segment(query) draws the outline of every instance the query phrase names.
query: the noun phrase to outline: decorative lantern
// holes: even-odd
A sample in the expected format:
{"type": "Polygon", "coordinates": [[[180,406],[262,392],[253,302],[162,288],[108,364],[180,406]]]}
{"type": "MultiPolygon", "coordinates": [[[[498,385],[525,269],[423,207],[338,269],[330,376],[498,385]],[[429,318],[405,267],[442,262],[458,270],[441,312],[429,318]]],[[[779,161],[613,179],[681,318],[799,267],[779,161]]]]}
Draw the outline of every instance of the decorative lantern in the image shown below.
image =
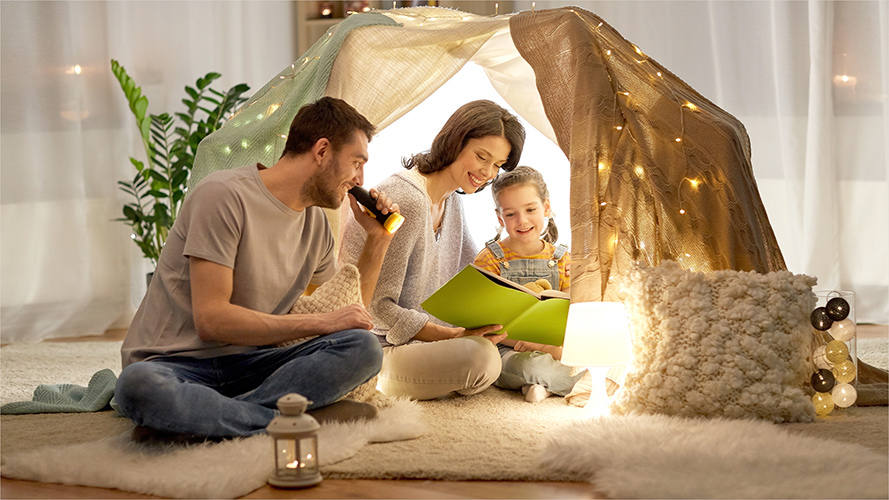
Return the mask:
{"type": "Polygon", "coordinates": [[[273,419],[267,430],[273,441],[273,451],[275,459],[275,472],[267,481],[273,486],[287,488],[301,488],[317,485],[322,479],[319,469],[317,433],[320,427],[315,418],[304,413],[311,402],[301,395],[292,392],[281,398],[276,402],[281,414],[273,419]]]}

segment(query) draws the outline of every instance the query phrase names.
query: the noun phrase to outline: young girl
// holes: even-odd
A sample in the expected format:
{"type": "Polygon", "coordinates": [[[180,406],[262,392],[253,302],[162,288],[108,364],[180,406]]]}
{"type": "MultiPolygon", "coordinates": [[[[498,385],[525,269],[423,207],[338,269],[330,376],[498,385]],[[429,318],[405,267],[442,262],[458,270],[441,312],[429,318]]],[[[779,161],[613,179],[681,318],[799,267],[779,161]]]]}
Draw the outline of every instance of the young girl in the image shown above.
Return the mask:
{"type": "MultiPolygon", "coordinates": [[[[492,194],[495,204],[495,210],[502,229],[506,228],[507,236],[501,241],[499,232],[476,257],[475,265],[523,285],[538,283],[547,286],[538,280],[545,279],[549,287],[567,292],[569,288],[567,265],[570,260],[566,245],[554,246],[559,233],[552,217],[548,190],[541,174],[531,167],[519,166],[510,172],[503,172],[492,182],[492,194]]],[[[505,339],[498,345],[502,362],[501,374],[494,385],[505,389],[522,390],[528,402],[537,402],[553,394],[564,396],[570,392],[582,373],[571,376],[572,369],[560,363],[562,347],[505,339]]]]}

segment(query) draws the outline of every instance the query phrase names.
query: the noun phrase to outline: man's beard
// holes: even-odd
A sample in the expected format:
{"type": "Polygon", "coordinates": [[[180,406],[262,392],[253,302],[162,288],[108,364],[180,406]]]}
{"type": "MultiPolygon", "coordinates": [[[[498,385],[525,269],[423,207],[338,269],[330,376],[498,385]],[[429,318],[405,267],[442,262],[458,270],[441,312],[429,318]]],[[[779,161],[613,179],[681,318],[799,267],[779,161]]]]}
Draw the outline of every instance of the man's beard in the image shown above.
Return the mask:
{"type": "Polygon", "coordinates": [[[341,206],[343,199],[343,195],[341,189],[341,183],[338,182],[341,176],[341,171],[338,159],[334,158],[328,163],[327,168],[322,168],[315,172],[307,181],[302,190],[303,197],[311,201],[312,205],[332,209],[336,209],[341,206]]]}

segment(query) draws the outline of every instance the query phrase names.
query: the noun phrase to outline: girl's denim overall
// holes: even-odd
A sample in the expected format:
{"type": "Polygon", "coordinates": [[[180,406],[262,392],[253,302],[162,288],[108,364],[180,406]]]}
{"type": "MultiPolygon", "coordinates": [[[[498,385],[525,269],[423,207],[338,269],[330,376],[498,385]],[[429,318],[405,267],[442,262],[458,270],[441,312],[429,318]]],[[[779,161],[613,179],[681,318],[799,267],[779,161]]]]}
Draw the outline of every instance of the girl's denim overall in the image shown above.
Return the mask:
{"type": "MultiPolygon", "coordinates": [[[[544,386],[550,392],[563,396],[569,393],[575,384],[582,376],[582,372],[571,377],[571,368],[563,365],[549,354],[536,351],[516,353],[511,346],[498,345],[502,361],[502,370],[500,376],[494,385],[505,389],[516,390],[526,385],[537,384],[544,386]]],[[[558,289],[560,284],[558,261],[567,251],[567,246],[561,244],[557,246],[551,259],[516,259],[507,261],[498,241],[492,240],[485,244],[499,262],[500,276],[523,285],[534,282],[541,278],[547,279],[554,289],[558,289]]]]}

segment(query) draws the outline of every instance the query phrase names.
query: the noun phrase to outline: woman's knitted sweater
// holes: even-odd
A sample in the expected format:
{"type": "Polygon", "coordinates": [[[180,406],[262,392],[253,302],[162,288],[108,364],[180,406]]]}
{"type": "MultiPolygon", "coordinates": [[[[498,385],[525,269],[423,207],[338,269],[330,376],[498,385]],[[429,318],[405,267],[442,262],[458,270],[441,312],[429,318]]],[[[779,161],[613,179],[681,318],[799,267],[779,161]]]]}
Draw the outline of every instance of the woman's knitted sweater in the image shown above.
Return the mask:
{"type": "MultiPolygon", "coordinates": [[[[431,200],[427,194],[424,177],[412,170],[399,172],[384,180],[376,189],[383,192],[398,204],[405,221],[395,234],[386,254],[370,307],[374,322],[374,330],[384,346],[409,343],[427,321],[445,324],[427,314],[419,304],[467,265],[472,263],[477,251],[466,224],[460,195],[453,193],[446,200],[442,222],[438,232],[434,232],[431,211],[431,200]]],[[[356,264],[367,236],[348,209],[339,257],[340,263],[356,264]]]]}

